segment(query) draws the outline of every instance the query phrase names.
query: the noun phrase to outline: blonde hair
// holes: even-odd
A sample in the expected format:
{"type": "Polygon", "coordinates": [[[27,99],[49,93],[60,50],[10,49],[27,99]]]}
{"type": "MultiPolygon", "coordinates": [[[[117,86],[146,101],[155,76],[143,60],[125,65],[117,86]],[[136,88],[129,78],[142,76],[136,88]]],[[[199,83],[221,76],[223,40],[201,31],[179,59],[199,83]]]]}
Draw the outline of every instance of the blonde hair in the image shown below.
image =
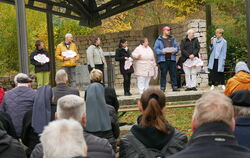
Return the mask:
{"type": "Polygon", "coordinates": [[[47,158],[68,158],[78,156],[86,156],[87,146],[84,138],[83,129],[79,122],[76,121],[72,119],[67,120],[63,119],[64,120],[58,120],[50,122],[48,126],[47,125],[41,135],[40,140],[42,144],[43,148],[44,156],[47,158]]]}
{"type": "Polygon", "coordinates": [[[90,80],[93,82],[101,82],[103,79],[103,75],[102,71],[101,71],[97,69],[93,69],[90,73],[90,80]]]}
{"type": "Polygon", "coordinates": [[[234,112],[232,103],[231,99],[227,97],[223,94],[219,92],[215,91],[213,91],[211,92],[205,93],[196,103],[195,109],[193,115],[193,120],[195,120],[196,124],[197,128],[198,127],[205,123],[214,122],[223,122],[227,124],[228,126],[232,128],[232,120],[234,116],[234,112]]]}
{"type": "Polygon", "coordinates": [[[224,29],[220,28],[218,28],[218,30],[217,28],[215,32],[218,33],[222,33],[223,34],[224,33],[224,29]]]}

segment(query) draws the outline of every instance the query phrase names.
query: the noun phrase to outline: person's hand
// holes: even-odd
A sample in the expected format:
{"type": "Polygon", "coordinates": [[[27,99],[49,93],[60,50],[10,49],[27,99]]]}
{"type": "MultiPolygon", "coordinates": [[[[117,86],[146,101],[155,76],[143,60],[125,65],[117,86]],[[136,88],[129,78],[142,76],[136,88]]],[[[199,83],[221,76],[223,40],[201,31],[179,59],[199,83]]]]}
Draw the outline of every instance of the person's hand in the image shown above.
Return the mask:
{"type": "Polygon", "coordinates": [[[44,65],[46,63],[44,62],[40,62],[41,65],[44,65]]]}
{"type": "Polygon", "coordinates": [[[195,58],[194,57],[194,55],[193,54],[188,57],[191,59],[195,58]]]}
{"type": "Polygon", "coordinates": [[[62,60],[67,61],[71,59],[72,58],[68,57],[66,57],[62,60]]]}
{"type": "Polygon", "coordinates": [[[174,53],[176,52],[171,52],[172,55],[176,54],[174,53]]]}
{"type": "Polygon", "coordinates": [[[74,60],[76,62],[79,60],[75,57],[74,60]]]}
{"type": "Polygon", "coordinates": [[[125,56],[125,60],[128,60],[130,58],[126,57],[125,56]]]}
{"type": "Polygon", "coordinates": [[[181,69],[181,65],[180,67],[178,64],[177,69],[181,69]]]}
{"type": "Polygon", "coordinates": [[[211,39],[211,44],[213,44],[213,41],[215,37],[213,36],[211,39]]]}
{"type": "Polygon", "coordinates": [[[168,53],[166,52],[162,52],[163,55],[164,53],[164,55],[168,53]]]}

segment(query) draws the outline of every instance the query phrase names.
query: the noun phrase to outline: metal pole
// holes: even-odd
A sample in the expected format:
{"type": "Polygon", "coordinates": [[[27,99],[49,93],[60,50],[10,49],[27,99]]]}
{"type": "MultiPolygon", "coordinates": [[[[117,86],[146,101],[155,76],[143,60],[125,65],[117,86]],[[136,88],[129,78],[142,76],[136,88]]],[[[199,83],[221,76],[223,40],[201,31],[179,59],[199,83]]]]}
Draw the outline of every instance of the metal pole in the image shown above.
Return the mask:
{"type": "Polygon", "coordinates": [[[47,17],[47,23],[48,39],[48,47],[50,59],[50,64],[51,62],[50,67],[51,65],[50,80],[51,86],[55,86],[56,85],[55,82],[55,75],[56,71],[55,62],[55,55],[54,50],[55,52],[54,45],[54,40],[53,23],[53,15],[50,13],[46,13],[47,17]]]}
{"type": "Polygon", "coordinates": [[[248,65],[250,69],[250,0],[247,0],[245,1],[246,5],[246,16],[247,30],[247,37],[248,41],[247,45],[248,49],[248,65]]]}
{"type": "Polygon", "coordinates": [[[19,71],[24,73],[29,74],[28,57],[28,53],[27,38],[26,21],[25,4],[24,0],[15,0],[16,12],[17,29],[18,37],[18,44],[19,62],[19,71]]]}

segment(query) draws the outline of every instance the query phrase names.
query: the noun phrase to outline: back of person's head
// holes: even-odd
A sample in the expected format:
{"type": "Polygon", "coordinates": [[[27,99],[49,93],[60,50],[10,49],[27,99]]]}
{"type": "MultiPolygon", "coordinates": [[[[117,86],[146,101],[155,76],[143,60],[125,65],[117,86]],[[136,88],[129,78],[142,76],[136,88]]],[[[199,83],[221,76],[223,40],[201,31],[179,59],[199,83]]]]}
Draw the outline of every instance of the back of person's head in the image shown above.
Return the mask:
{"type": "Polygon", "coordinates": [[[242,90],[238,91],[234,93],[229,96],[232,100],[234,108],[234,111],[235,117],[250,116],[250,90],[242,90]]]}
{"type": "Polygon", "coordinates": [[[56,114],[58,119],[68,119],[72,118],[80,122],[83,118],[86,111],[86,107],[84,99],[78,96],[74,95],[67,95],[65,96],[60,98],[57,103],[57,110],[56,114]]]}
{"type": "Polygon", "coordinates": [[[93,69],[90,73],[90,78],[91,82],[101,82],[103,79],[103,75],[102,71],[97,69],[93,69]]]}
{"type": "Polygon", "coordinates": [[[230,98],[219,92],[215,91],[210,91],[212,92],[205,93],[196,103],[193,115],[193,128],[194,130],[202,125],[206,123],[218,122],[222,122],[226,124],[232,129],[234,129],[234,118],[233,120],[234,113],[232,103],[230,98]]]}
{"type": "Polygon", "coordinates": [[[18,86],[27,86],[28,87],[32,81],[27,74],[21,73],[17,74],[14,78],[14,81],[17,87],[18,86]]]}
{"type": "Polygon", "coordinates": [[[42,142],[44,157],[47,158],[70,158],[80,156],[86,156],[87,154],[87,148],[83,133],[83,129],[81,125],[76,121],[72,119],[68,120],[62,119],[64,120],[57,120],[52,122],[47,126],[45,128],[40,138],[41,144],[42,142]]]}
{"type": "Polygon", "coordinates": [[[65,85],[68,81],[68,75],[66,71],[62,69],[61,69],[57,71],[55,78],[56,84],[65,83],[65,85]]]}
{"type": "Polygon", "coordinates": [[[152,126],[165,133],[168,133],[166,126],[167,122],[165,119],[162,111],[165,106],[165,101],[166,103],[165,96],[165,95],[161,90],[157,89],[151,88],[147,90],[146,90],[142,95],[139,102],[139,107],[142,112],[142,119],[140,123],[141,125],[145,127],[152,126]]]}
{"type": "Polygon", "coordinates": [[[235,69],[235,73],[237,73],[241,71],[243,71],[249,73],[250,73],[250,71],[246,63],[241,61],[237,63],[235,69]]]}

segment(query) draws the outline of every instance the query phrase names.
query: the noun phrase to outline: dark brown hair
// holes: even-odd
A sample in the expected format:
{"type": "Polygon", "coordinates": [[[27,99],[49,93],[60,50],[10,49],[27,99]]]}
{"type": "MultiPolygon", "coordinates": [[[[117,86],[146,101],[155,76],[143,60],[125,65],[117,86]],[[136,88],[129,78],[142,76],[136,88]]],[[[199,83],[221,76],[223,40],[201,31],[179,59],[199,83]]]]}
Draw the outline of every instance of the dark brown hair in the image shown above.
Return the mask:
{"type": "Polygon", "coordinates": [[[142,104],[143,111],[142,118],[140,124],[145,127],[152,126],[156,128],[162,132],[168,134],[167,126],[168,122],[165,119],[162,111],[165,106],[165,101],[166,103],[165,96],[165,95],[161,90],[153,88],[150,88],[143,93],[140,99],[140,101],[142,104]]]}
{"type": "Polygon", "coordinates": [[[119,48],[120,48],[124,47],[121,45],[123,44],[128,41],[125,39],[120,39],[119,44],[119,48]]]}
{"type": "Polygon", "coordinates": [[[91,45],[96,45],[96,43],[99,37],[97,36],[91,36],[89,39],[91,45]]]}
{"type": "Polygon", "coordinates": [[[35,42],[35,46],[37,50],[38,48],[41,44],[43,41],[42,40],[38,40],[35,42]]]}
{"type": "Polygon", "coordinates": [[[148,38],[144,37],[144,38],[140,40],[140,43],[142,46],[145,41],[146,40],[148,40],[148,38]]]}

